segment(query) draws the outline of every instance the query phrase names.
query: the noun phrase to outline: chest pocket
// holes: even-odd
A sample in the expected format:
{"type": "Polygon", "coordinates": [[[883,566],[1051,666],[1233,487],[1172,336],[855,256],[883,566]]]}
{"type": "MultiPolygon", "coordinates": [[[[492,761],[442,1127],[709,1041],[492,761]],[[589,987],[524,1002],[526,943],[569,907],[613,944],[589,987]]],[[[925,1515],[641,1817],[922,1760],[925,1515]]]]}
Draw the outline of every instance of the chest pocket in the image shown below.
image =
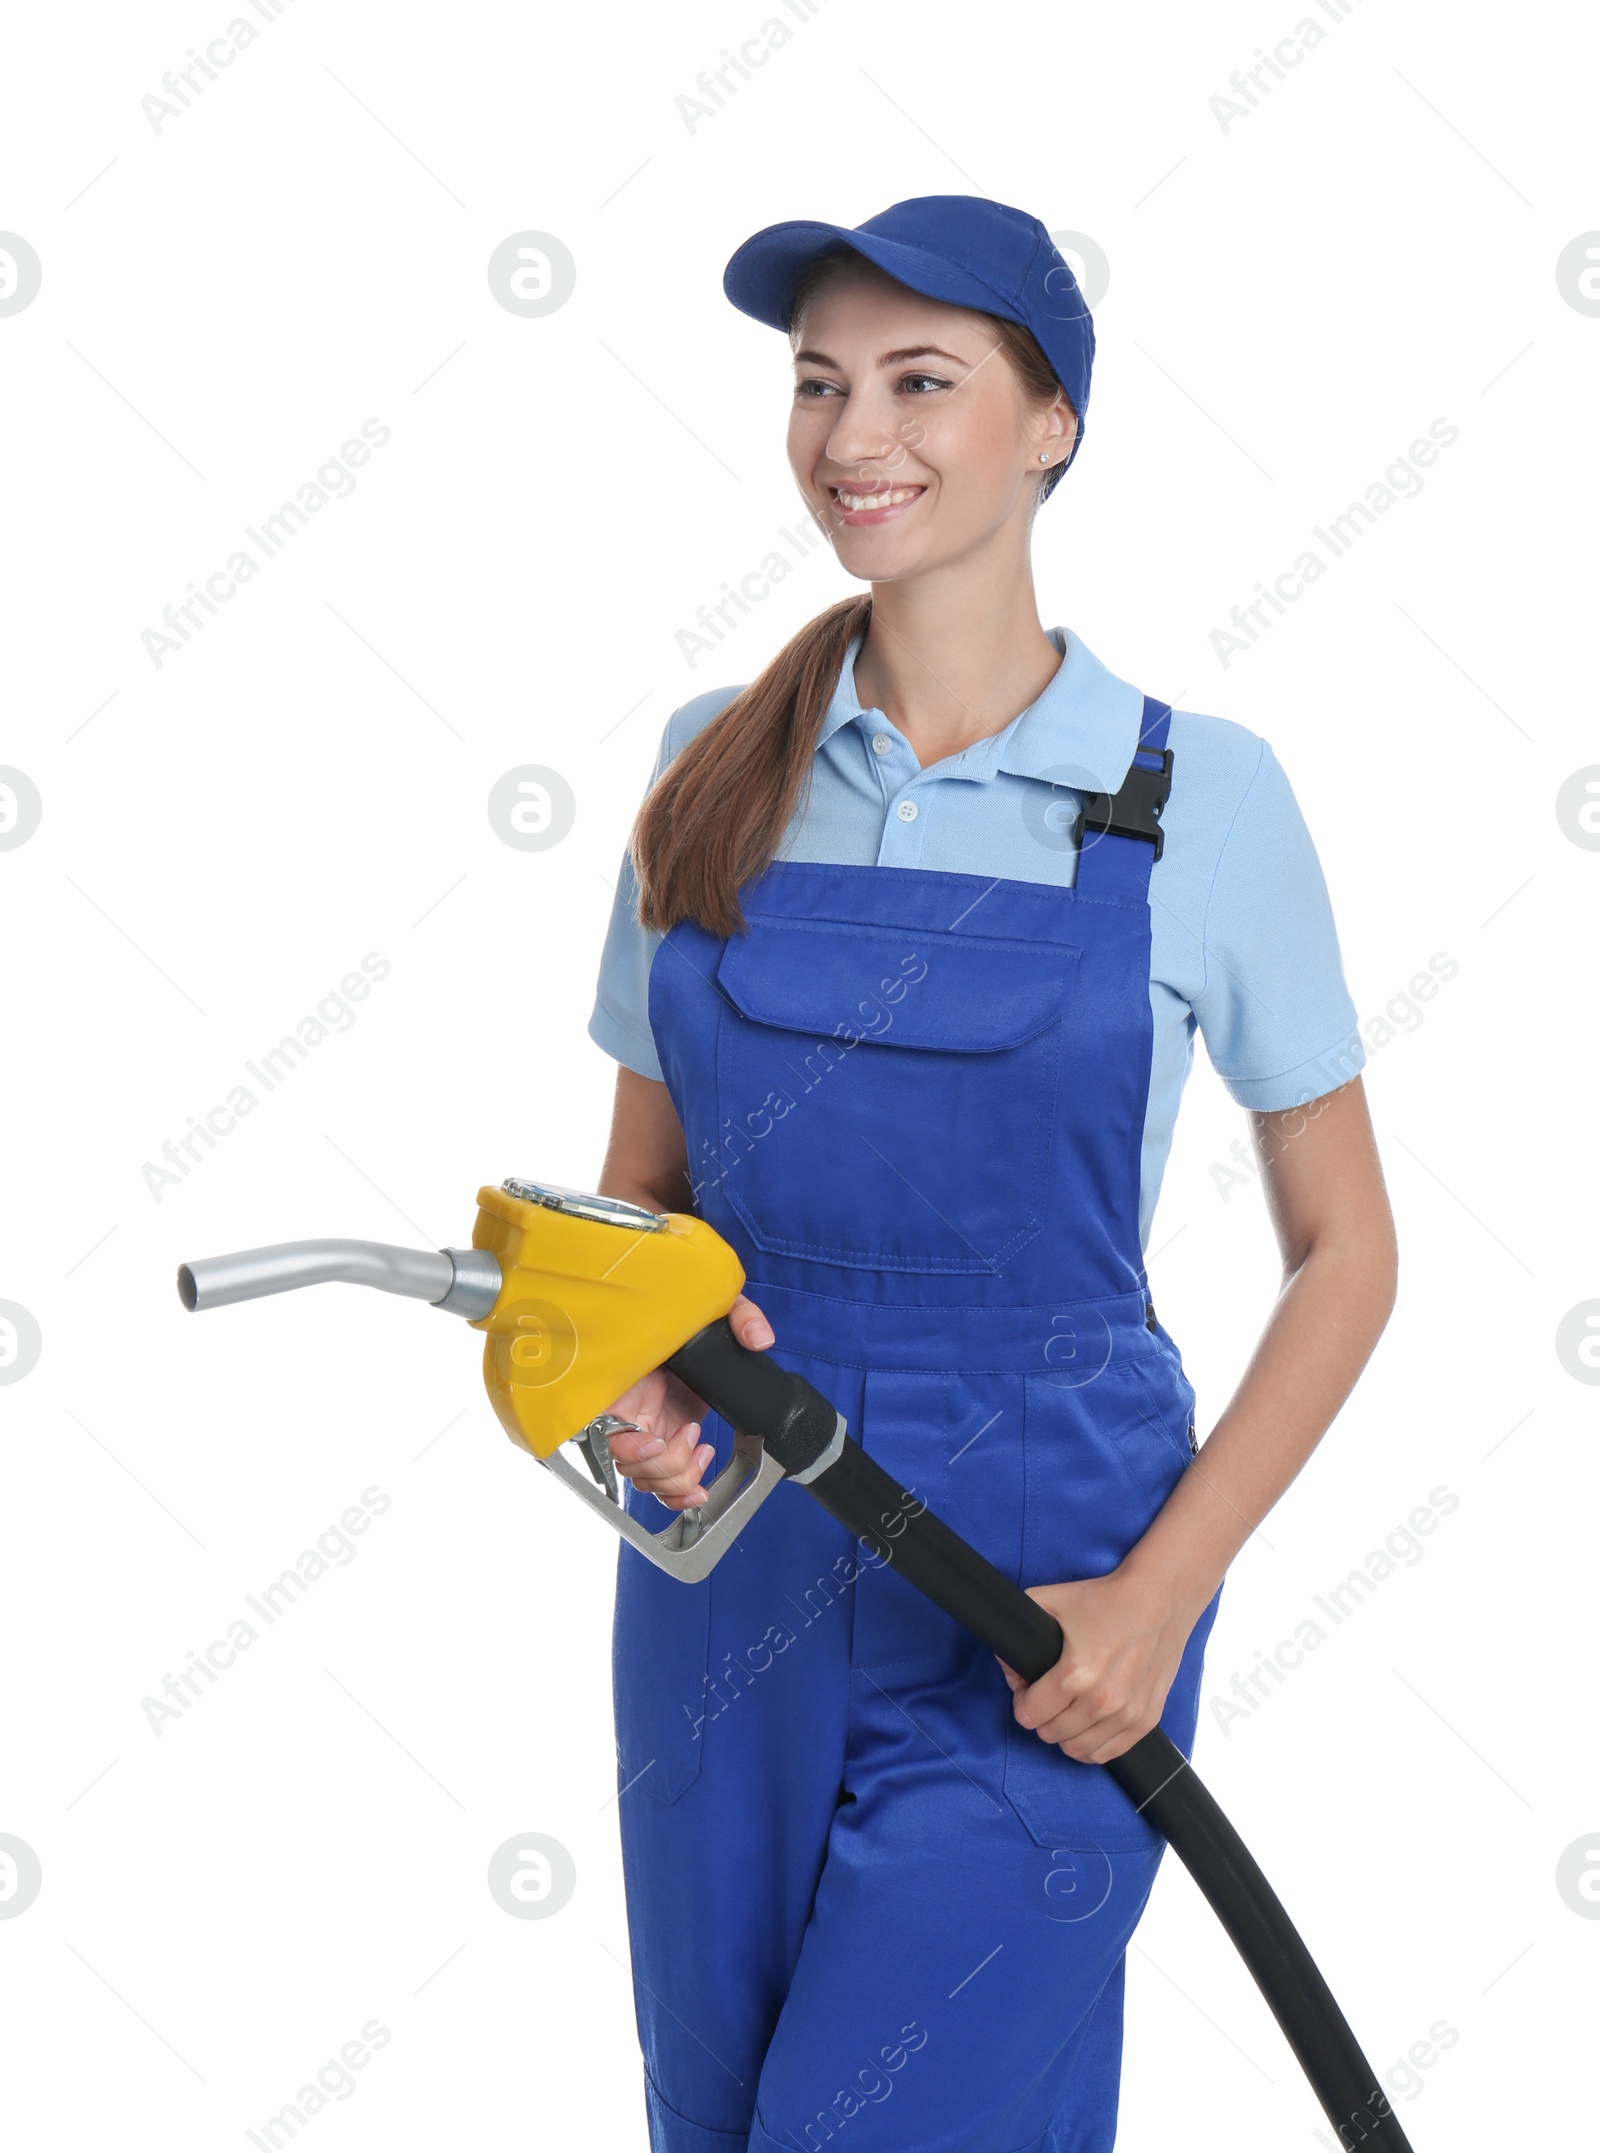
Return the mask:
{"type": "Polygon", "coordinates": [[[1038,1233],[1043,1221],[1062,1037],[1082,954],[1073,946],[916,928],[756,917],[745,935],[728,938],[716,971],[723,998],[717,1048],[718,1140],[714,1155],[689,1161],[693,1178],[715,1184],[762,1250],[842,1265],[930,1273],[992,1273],[1038,1233]]]}

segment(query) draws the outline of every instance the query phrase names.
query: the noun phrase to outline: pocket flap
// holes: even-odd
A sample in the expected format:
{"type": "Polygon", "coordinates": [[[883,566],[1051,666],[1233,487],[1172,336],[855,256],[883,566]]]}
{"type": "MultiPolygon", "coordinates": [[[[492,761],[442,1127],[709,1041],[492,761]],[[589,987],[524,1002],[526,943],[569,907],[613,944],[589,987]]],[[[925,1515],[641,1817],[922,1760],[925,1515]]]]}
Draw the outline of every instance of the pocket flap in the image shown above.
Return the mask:
{"type": "Polygon", "coordinates": [[[1060,1018],[1072,994],[1081,951],[1070,945],[988,937],[921,928],[757,916],[745,934],[729,937],[717,967],[718,984],[744,1016],[768,1026],[807,1034],[950,1052],[992,1052],[1019,1046],[1060,1018]]]}

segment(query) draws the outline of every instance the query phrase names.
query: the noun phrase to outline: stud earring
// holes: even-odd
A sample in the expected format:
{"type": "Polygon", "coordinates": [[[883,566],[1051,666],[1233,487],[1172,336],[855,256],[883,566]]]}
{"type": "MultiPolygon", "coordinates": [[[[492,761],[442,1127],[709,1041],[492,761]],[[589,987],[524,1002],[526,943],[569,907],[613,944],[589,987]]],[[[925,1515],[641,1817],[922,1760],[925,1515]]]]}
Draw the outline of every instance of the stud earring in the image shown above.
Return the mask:
{"type": "Polygon", "coordinates": [[[1050,460],[1048,452],[1040,452],[1039,457],[1040,464],[1048,464],[1050,460]]]}

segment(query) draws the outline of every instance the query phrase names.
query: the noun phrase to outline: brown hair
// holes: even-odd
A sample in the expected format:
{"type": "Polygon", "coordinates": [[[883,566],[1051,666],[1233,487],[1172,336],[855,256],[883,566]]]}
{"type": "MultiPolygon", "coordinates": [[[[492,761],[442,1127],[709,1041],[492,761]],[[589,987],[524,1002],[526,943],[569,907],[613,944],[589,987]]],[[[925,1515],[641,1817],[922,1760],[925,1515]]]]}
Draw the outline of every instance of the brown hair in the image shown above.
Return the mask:
{"type": "MultiPolygon", "coordinates": [[[[753,682],[744,688],[677,754],[647,795],[632,828],[630,847],[639,889],[639,918],[644,927],[663,932],[687,917],[719,937],[746,928],[737,892],[770,864],[808,785],[820,728],[851,642],[871,624],[872,601],[869,593],[844,600],[803,625],[753,682]]],[[[1028,401],[1049,402],[1060,392],[1060,381],[1032,334],[1019,323],[989,316],[1028,401]]],[[[791,312],[791,337],[820,285],[842,266],[864,260],[852,249],[842,248],[811,263],[801,277],[791,312]]],[[[1065,470],[1065,460],[1042,475],[1036,500],[1047,499],[1065,470]]]]}

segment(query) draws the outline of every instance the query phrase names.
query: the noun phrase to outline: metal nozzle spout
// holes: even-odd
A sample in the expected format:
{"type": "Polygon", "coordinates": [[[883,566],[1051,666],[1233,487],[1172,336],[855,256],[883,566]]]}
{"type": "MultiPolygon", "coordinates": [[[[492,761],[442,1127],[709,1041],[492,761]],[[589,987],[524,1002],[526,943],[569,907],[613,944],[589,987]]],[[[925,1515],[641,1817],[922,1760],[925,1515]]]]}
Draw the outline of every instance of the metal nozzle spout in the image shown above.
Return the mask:
{"type": "Polygon", "coordinates": [[[178,1296],[189,1311],[200,1311],[326,1282],[348,1282],[427,1302],[471,1321],[489,1313],[500,1293],[502,1276],[498,1259],[489,1251],[473,1249],[417,1250],[369,1241],[326,1239],[293,1242],[226,1254],[181,1265],[177,1273],[178,1296]]]}

